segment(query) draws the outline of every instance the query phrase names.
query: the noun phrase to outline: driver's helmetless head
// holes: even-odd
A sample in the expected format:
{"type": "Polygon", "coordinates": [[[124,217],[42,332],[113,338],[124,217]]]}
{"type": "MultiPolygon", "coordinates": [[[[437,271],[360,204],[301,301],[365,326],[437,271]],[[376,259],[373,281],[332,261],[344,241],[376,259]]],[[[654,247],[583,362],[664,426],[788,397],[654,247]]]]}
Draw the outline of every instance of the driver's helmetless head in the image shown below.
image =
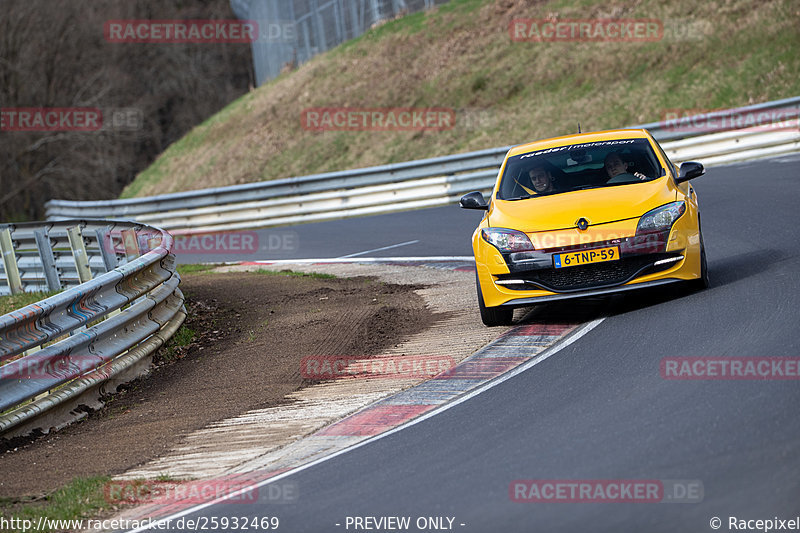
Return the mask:
{"type": "Polygon", "coordinates": [[[604,167],[610,179],[620,174],[627,172],[627,164],[624,162],[619,154],[612,152],[606,156],[604,163],[604,167]]]}
{"type": "Polygon", "coordinates": [[[531,178],[531,182],[535,190],[540,193],[543,192],[550,192],[553,188],[552,177],[549,171],[542,167],[535,167],[529,171],[529,177],[531,178]]]}

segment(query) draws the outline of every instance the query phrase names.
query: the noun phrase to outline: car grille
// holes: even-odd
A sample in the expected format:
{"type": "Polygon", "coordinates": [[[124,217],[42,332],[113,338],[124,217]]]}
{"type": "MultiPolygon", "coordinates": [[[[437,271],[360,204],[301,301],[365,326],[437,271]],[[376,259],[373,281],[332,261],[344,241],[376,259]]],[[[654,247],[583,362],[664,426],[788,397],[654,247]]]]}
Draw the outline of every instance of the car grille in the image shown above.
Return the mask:
{"type": "MultiPolygon", "coordinates": [[[[498,279],[522,279],[530,282],[542,288],[555,292],[566,292],[622,284],[634,278],[638,273],[646,271],[650,273],[665,269],[674,266],[675,262],[652,267],[653,263],[661,259],[675,256],[675,254],[665,254],[650,254],[623,258],[618,261],[555,269],[551,268],[501,275],[498,279]]],[[[530,283],[525,285],[506,285],[508,289],[528,290],[532,288],[530,283]]]]}

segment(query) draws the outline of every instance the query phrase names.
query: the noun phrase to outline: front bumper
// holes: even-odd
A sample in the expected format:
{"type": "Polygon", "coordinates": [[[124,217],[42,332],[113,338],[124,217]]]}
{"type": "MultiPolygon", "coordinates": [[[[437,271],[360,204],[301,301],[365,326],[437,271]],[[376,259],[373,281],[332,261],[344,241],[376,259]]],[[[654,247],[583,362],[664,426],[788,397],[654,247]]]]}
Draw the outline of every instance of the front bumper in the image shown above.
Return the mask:
{"type": "Polygon", "coordinates": [[[519,263],[509,263],[511,273],[496,275],[495,284],[514,290],[524,290],[539,289],[557,293],[569,293],[595,289],[608,288],[625,284],[638,277],[666,270],[684,258],[684,254],[676,252],[636,255],[624,255],[618,260],[557,269],[552,267],[552,262],[548,267],[541,266],[537,268],[521,269],[519,263]]]}
{"type": "Polygon", "coordinates": [[[699,244],[665,233],[645,236],[634,236],[573,246],[524,252],[501,254],[494,248],[494,257],[476,264],[485,304],[492,307],[519,307],[562,299],[597,296],[666,284],[696,278],[699,267],[699,244]],[[558,253],[587,250],[609,246],[619,246],[620,260],[554,269],[553,256],[558,253]]]}
{"type": "Polygon", "coordinates": [[[521,307],[562,300],[578,298],[596,297],[619,293],[631,290],[650,288],[683,281],[685,280],[674,278],[665,278],[661,279],[605,288],[592,289],[567,293],[554,294],[523,298],[516,298],[508,301],[497,307],[512,308],[521,307]]]}

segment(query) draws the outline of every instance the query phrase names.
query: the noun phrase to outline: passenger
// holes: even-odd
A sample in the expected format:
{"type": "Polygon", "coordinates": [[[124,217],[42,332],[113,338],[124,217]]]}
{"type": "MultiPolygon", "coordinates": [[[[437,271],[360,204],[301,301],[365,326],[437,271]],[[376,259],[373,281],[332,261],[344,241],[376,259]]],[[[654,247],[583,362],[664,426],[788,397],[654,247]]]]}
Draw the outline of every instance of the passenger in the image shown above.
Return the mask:
{"type": "Polygon", "coordinates": [[[628,164],[624,162],[619,153],[615,152],[611,152],[605,157],[604,164],[605,171],[609,179],[607,183],[620,183],[631,180],[634,177],[643,181],[649,179],[643,174],[638,172],[630,173],[627,170],[628,164]]]}

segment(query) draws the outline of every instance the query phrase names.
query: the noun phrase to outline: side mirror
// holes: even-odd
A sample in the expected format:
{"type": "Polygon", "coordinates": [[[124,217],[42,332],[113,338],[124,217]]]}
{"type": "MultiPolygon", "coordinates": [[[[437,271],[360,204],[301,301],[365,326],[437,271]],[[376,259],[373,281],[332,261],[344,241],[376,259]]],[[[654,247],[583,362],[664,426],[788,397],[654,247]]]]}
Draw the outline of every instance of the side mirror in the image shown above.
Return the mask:
{"type": "Polygon", "coordinates": [[[688,161],[680,164],[679,175],[675,183],[681,183],[703,175],[705,171],[703,165],[697,162],[688,161]]]}
{"type": "Polygon", "coordinates": [[[476,192],[471,192],[463,196],[460,200],[460,207],[466,209],[471,209],[488,210],[488,205],[481,192],[475,191],[476,192]]]}

